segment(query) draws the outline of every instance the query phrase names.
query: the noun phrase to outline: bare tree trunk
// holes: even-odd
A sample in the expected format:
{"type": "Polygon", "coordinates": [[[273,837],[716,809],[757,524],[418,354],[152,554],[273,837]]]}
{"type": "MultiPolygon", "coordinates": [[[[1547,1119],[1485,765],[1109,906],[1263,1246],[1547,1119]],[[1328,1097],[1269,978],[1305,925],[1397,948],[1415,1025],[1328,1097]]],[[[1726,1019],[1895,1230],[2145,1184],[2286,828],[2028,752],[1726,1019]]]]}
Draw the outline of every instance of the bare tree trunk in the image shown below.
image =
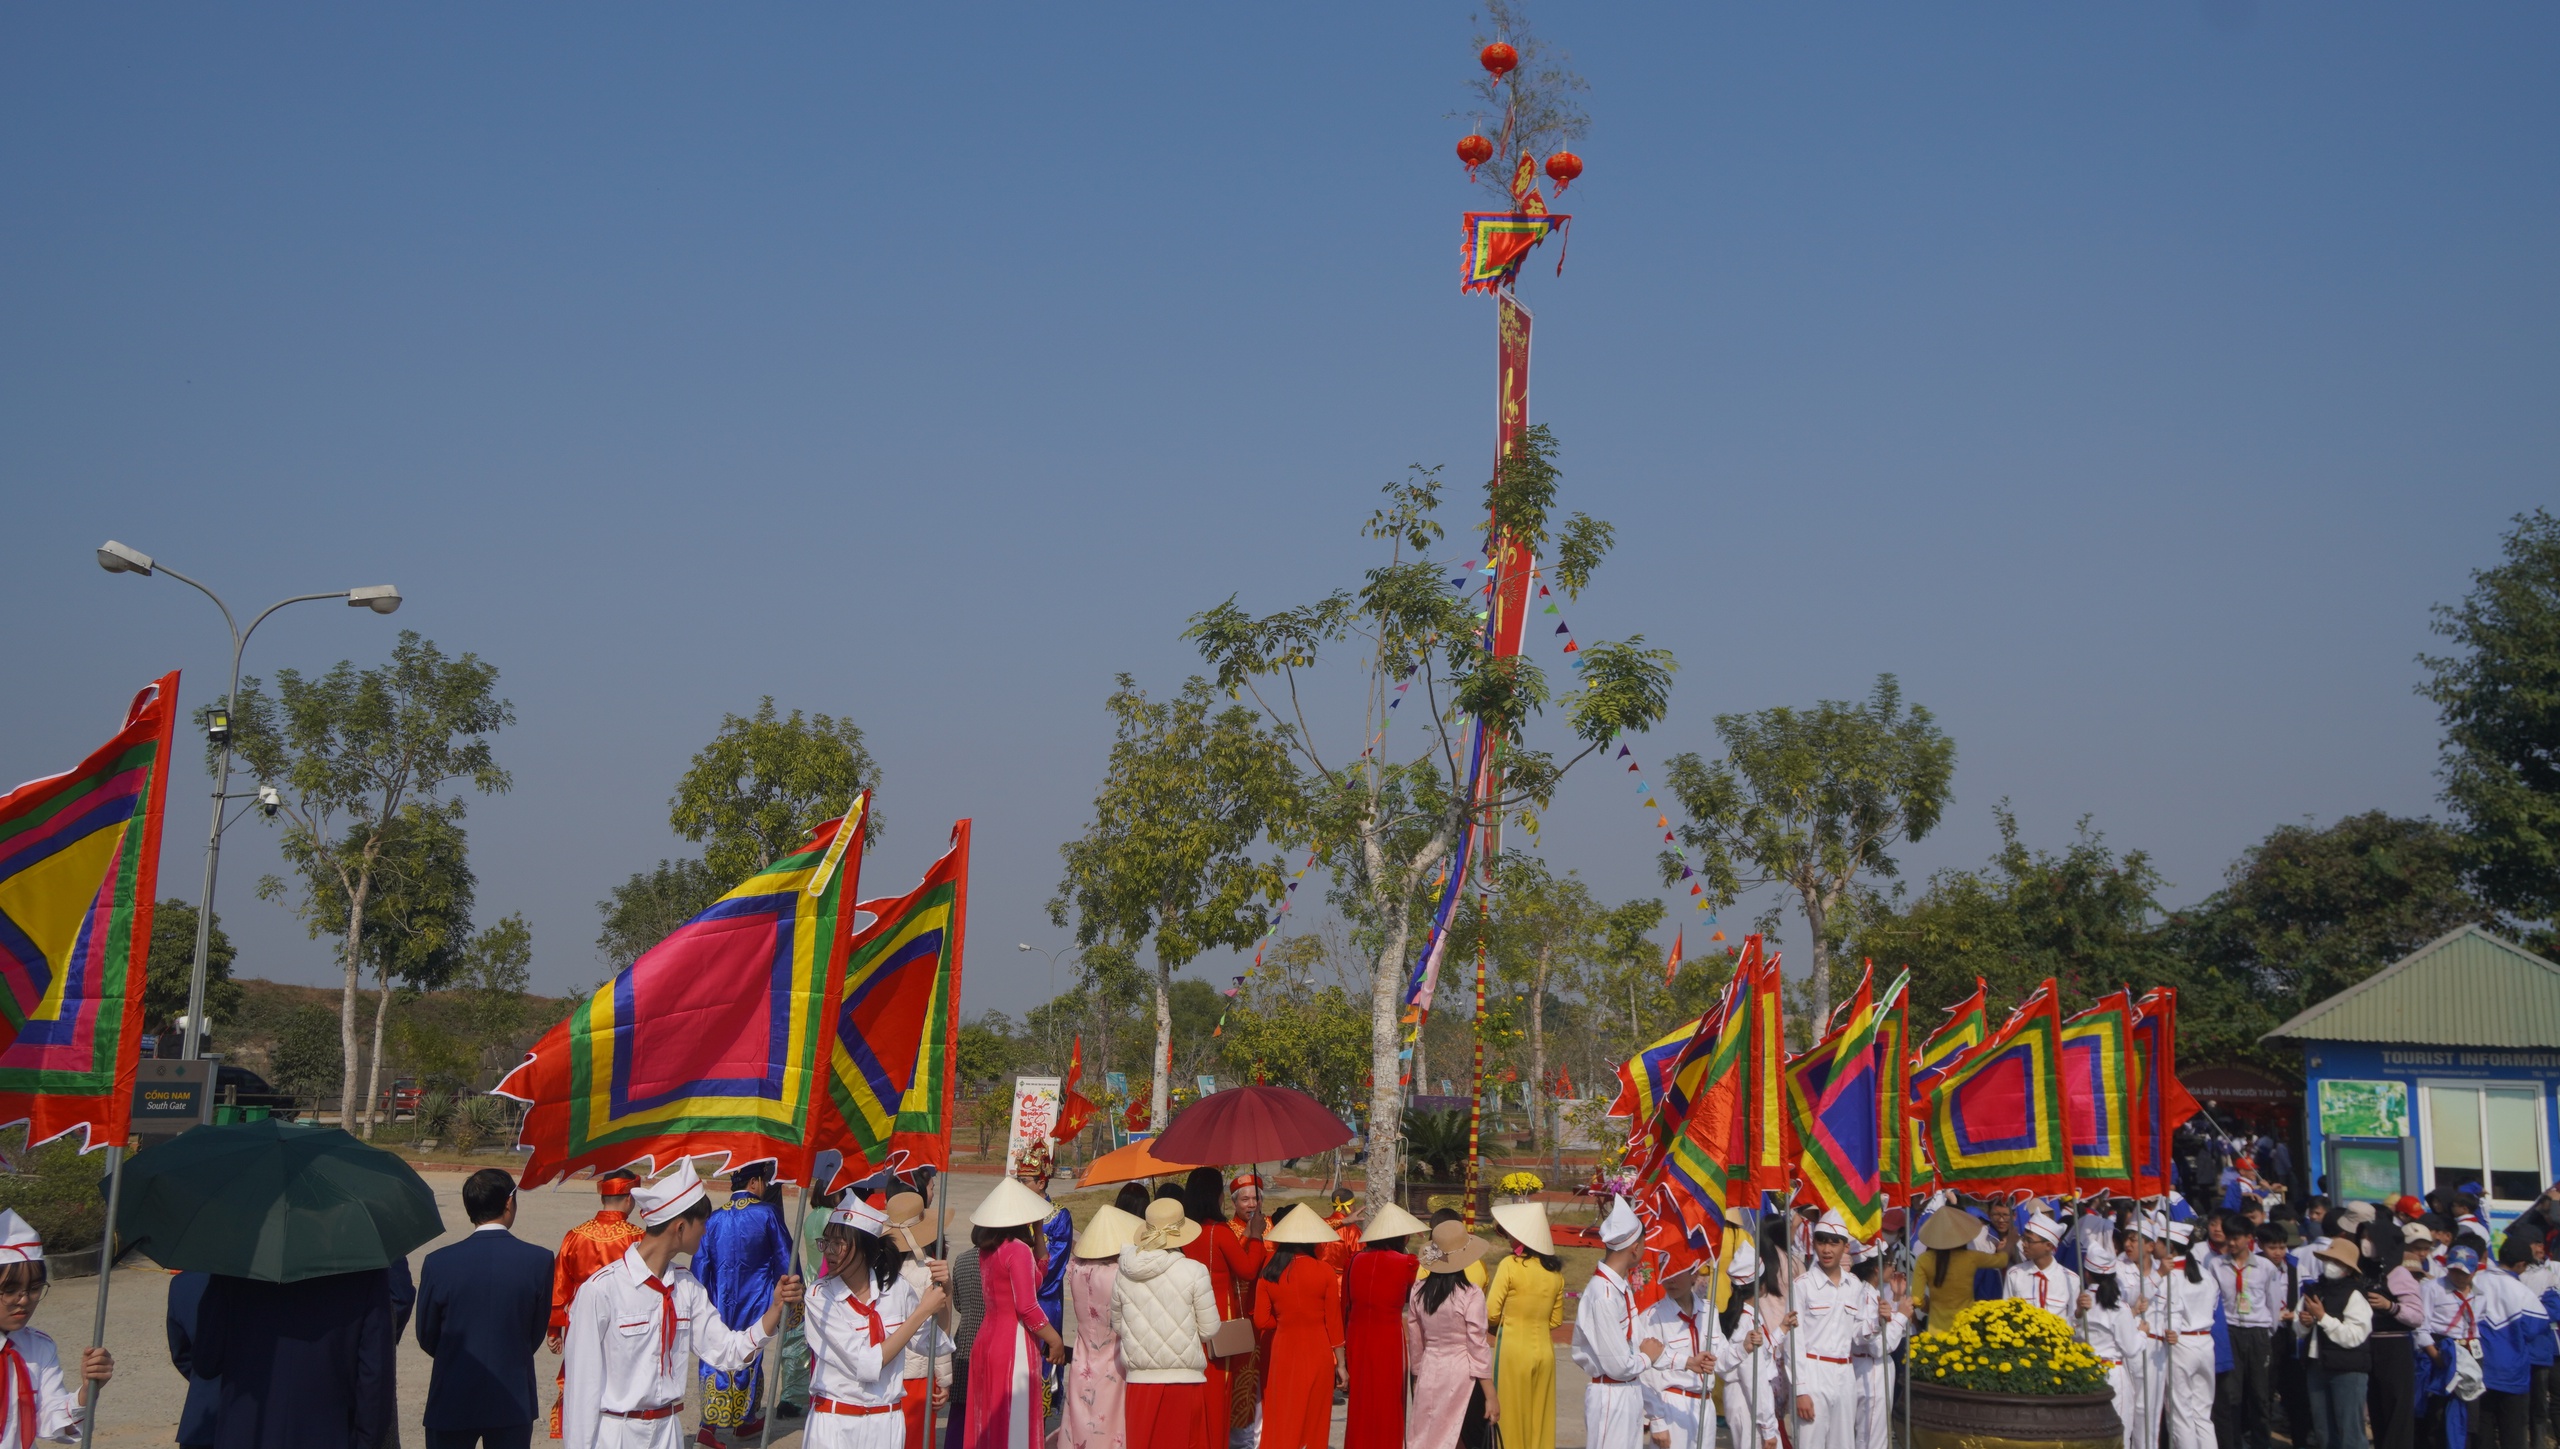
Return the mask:
{"type": "Polygon", "coordinates": [[[1367,1202],[1372,1213],[1395,1201],[1401,1141],[1402,1095],[1400,1080],[1399,1009],[1402,1003],[1403,965],[1409,930],[1400,911],[1379,958],[1372,986],[1372,1070],[1367,1142],[1367,1202]]]}
{"type": "Polygon", "coordinates": [[[389,1010],[389,968],[386,963],[377,972],[377,1004],[373,1022],[372,1057],[369,1065],[362,1134],[367,1141],[373,1137],[380,1089],[380,1078],[386,1018],[389,1010]]]}
{"type": "Polygon", "coordinates": [[[1831,1009],[1831,990],[1826,903],[1817,889],[1802,889],[1803,908],[1811,935],[1812,981],[1812,1018],[1807,1030],[1806,1047],[1818,1041],[1825,1028],[1831,1009]]]}
{"type": "Polygon", "coordinates": [[[344,945],[344,987],[341,1010],[342,1077],[341,1129],[355,1126],[355,1098],[359,1060],[355,1018],[356,1004],[361,987],[359,950],[366,894],[369,890],[369,873],[359,879],[349,894],[350,910],[344,945]]]}
{"type": "MultiPolygon", "coordinates": [[[[1540,948],[1533,971],[1529,1018],[1529,1044],[1533,1100],[1550,1095],[1544,1070],[1543,1001],[1553,948],[1549,945],[1540,948]]],[[[1531,1113],[1533,1147],[1544,1126],[1541,1113],[1531,1113]]]]}
{"type": "Polygon", "coordinates": [[[1159,963],[1157,976],[1155,1053],[1152,1065],[1151,1130],[1160,1134],[1169,1123],[1171,1025],[1170,1008],[1170,969],[1159,963]]]}

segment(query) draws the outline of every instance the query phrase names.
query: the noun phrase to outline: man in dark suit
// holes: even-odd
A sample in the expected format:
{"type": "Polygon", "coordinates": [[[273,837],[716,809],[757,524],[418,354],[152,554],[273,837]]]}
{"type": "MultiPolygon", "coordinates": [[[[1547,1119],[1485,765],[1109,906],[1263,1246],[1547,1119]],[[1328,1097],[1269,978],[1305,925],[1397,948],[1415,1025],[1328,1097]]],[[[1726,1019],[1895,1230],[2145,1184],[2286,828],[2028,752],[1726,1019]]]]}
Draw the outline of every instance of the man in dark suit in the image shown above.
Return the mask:
{"type": "Polygon", "coordinates": [[[191,1370],[220,1381],[213,1443],[220,1449],[374,1449],[395,1442],[393,1273],[385,1268],[277,1283],[212,1274],[196,1314],[191,1370]]]}
{"type": "Polygon", "coordinates": [[[460,1241],[427,1255],[418,1290],[415,1333],[420,1346],[434,1361],[423,1419],[429,1449],[527,1449],[539,1410],[533,1358],[548,1334],[554,1254],[516,1238],[510,1230],[516,1215],[515,1183],[506,1171],[489,1167],[476,1172],[463,1184],[463,1207],[475,1228],[460,1241]]]}
{"type": "Polygon", "coordinates": [[[176,1442],[183,1449],[210,1449],[215,1443],[215,1416],[221,1387],[215,1379],[194,1371],[196,1325],[199,1308],[209,1282],[209,1275],[200,1271],[184,1271],[171,1278],[164,1323],[173,1366],[190,1381],[177,1429],[176,1442]]]}

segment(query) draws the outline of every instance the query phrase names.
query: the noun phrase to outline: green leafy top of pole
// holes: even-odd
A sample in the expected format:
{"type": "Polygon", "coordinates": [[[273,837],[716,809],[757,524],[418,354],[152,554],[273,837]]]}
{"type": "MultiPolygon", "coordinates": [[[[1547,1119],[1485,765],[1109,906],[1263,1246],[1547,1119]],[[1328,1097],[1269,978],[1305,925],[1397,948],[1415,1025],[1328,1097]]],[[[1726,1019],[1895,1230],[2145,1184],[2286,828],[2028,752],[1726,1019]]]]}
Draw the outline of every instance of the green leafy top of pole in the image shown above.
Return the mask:
{"type": "Polygon", "coordinates": [[[1479,132],[1460,142],[1458,156],[1469,168],[1471,179],[1496,196],[1506,212],[1514,207],[1517,158],[1562,157],[1564,162],[1550,164],[1549,174],[1562,188],[1581,173],[1581,162],[1567,147],[1582,138],[1590,119],[1575,98],[1589,89],[1586,80],[1570,68],[1571,56],[1549,45],[1535,34],[1524,7],[1507,0],[1489,0],[1474,20],[1480,28],[1474,39],[1484,73],[1466,86],[1476,105],[1451,117],[1467,119],[1479,132]],[[1497,163],[1478,174],[1486,160],[1497,163]]]}

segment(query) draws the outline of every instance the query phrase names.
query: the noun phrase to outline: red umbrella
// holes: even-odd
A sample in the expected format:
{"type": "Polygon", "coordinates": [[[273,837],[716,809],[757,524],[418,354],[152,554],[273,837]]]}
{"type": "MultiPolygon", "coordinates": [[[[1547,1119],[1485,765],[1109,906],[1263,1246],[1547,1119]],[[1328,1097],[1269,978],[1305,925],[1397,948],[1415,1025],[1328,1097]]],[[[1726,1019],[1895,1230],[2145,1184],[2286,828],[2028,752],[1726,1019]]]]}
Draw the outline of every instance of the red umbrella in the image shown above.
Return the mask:
{"type": "Polygon", "coordinates": [[[1154,1142],[1155,1154],[1164,1159],[1214,1165],[1283,1161],[1308,1156],[1342,1145],[1354,1135],[1341,1119],[1307,1094],[1283,1087],[1246,1086],[1215,1093],[1200,1099],[1175,1117],[1154,1142]]]}

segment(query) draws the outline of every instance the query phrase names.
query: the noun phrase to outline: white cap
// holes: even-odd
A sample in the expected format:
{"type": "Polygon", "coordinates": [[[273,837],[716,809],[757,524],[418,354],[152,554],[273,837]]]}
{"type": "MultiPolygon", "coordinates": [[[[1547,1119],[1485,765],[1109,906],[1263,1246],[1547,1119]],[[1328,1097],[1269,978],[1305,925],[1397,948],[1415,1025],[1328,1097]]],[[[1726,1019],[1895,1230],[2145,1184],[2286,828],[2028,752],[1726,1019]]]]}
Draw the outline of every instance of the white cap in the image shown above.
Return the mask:
{"type": "Polygon", "coordinates": [[[2194,1235],[2194,1224],[2190,1222],[2173,1220],[2166,1225],[2167,1241],[2175,1245],[2184,1246],[2189,1244],[2194,1235]]]}
{"type": "Polygon", "coordinates": [[[1843,1220],[1836,1210],[1825,1210],[1812,1228],[1812,1233],[1816,1238],[1828,1236],[1854,1241],[1843,1220]]]}
{"type": "Polygon", "coordinates": [[[1852,1258],[1853,1263],[1865,1263],[1881,1256],[1884,1251],[1884,1245],[1880,1239],[1874,1242],[1858,1245],[1854,1250],[1852,1258]]]}
{"type": "Polygon", "coordinates": [[[2041,1239],[2049,1244],[2060,1245],[2065,1231],[2060,1222],[2047,1213],[2037,1211],[2028,1220],[2024,1227],[2025,1232],[2041,1239]]]}
{"type": "Polygon", "coordinates": [[[2113,1218],[2104,1212],[2092,1211],[2083,1214],[2072,1226],[2078,1240],[2083,1270],[2103,1272],[2113,1270],[2118,1263],[2114,1245],[2115,1224],[2113,1218]]]}
{"type": "Polygon", "coordinates": [[[637,1184],[633,1189],[634,1207],[644,1225],[656,1226],[671,1222],[707,1195],[690,1158],[682,1158],[673,1170],[652,1181],[637,1184]]]}
{"type": "Polygon", "coordinates": [[[1759,1255],[1751,1242],[1746,1238],[1737,1244],[1728,1271],[1729,1280],[1737,1284],[1744,1284],[1756,1281],[1760,1270],[1759,1255]]]}
{"type": "Polygon", "coordinates": [[[1613,1252],[1634,1246],[1642,1238],[1643,1226],[1624,1197],[1613,1197],[1609,1210],[1599,1225],[1598,1232],[1605,1246],[1613,1252]]]}
{"type": "Polygon", "coordinates": [[[849,1193],[828,1216],[827,1225],[847,1227],[875,1237],[883,1235],[888,1224],[885,1211],[849,1193]]]}
{"type": "Polygon", "coordinates": [[[41,1241],[30,1225],[15,1210],[0,1209],[0,1263],[21,1262],[42,1262],[44,1257],[41,1241]]]}

